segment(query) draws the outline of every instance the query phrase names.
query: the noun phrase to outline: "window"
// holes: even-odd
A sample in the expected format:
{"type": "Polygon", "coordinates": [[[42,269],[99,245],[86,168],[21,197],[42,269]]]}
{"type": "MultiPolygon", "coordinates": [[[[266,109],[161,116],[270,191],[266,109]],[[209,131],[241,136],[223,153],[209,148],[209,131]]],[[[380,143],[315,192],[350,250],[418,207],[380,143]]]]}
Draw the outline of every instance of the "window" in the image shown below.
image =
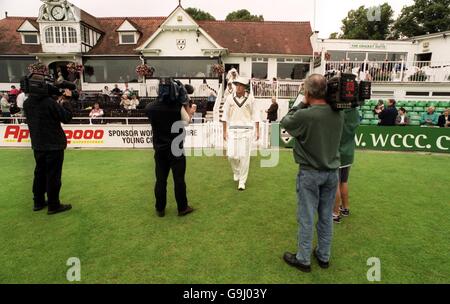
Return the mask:
{"type": "Polygon", "coordinates": [[[61,30],[62,34],[62,43],[67,43],[67,28],[65,27],[60,28],[63,30],[61,30]]]}
{"type": "Polygon", "coordinates": [[[28,74],[28,66],[36,62],[35,57],[26,57],[24,58],[0,58],[0,83],[15,83],[20,82],[20,78],[28,74]]]}
{"type": "Polygon", "coordinates": [[[61,34],[60,27],[55,27],[55,43],[59,44],[60,42],[61,44],[61,40],[60,38],[61,34]]]}
{"type": "Polygon", "coordinates": [[[52,27],[45,29],[45,38],[46,43],[50,44],[54,43],[54,28],[52,27]]]}
{"type": "Polygon", "coordinates": [[[136,34],[134,33],[120,33],[120,44],[136,44],[136,34]]]}
{"type": "Polygon", "coordinates": [[[217,64],[218,60],[209,58],[169,58],[165,59],[157,58],[149,58],[148,60],[151,66],[155,68],[155,71],[153,77],[170,77],[193,78],[214,78],[215,76],[211,73],[211,69],[214,64],[217,64]]]}
{"type": "Polygon", "coordinates": [[[23,34],[23,44],[39,44],[38,35],[33,33],[26,33],[28,34],[23,34]]]}
{"type": "Polygon", "coordinates": [[[138,65],[142,63],[138,57],[117,57],[113,58],[99,58],[91,59],[89,58],[85,60],[83,65],[85,66],[84,73],[84,78],[86,82],[95,83],[109,83],[138,82],[138,76],[135,70],[138,65]]]}
{"type": "Polygon", "coordinates": [[[77,43],[77,33],[75,29],[71,27],[63,27],[57,26],[55,27],[50,27],[45,30],[45,42],[48,44],[55,44],[53,43],[59,44],[63,43],[64,44],[68,42],[69,44],[77,43]]]}
{"type": "Polygon", "coordinates": [[[261,79],[267,79],[268,71],[268,63],[260,62],[253,62],[252,65],[252,78],[261,79]]]}
{"type": "Polygon", "coordinates": [[[70,27],[68,29],[69,39],[69,43],[77,43],[77,34],[75,29],[70,27]]]}
{"type": "Polygon", "coordinates": [[[277,78],[283,80],[294,80],[305,79],[308,72],[309,72],[310,66],[309,64],[304,64],[284,62],[279,62],[277,65],[277,78]]]}

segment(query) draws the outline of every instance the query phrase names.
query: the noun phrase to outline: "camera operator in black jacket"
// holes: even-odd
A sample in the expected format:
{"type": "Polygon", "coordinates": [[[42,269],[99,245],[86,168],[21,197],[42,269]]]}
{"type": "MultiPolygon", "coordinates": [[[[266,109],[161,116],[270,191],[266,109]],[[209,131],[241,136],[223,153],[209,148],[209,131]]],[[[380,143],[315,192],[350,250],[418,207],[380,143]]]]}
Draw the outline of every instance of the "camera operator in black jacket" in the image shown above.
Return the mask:
{"type": "Polygon", "coordinates": [[[48,205],[48,215],[64,212],[71,209],[72,205],[61,205],[59,197],[61,186],[61,179],[64,156],[64,151],[67,146],[67,141],[66,136],[62,128],[61,123],[69,123],[72,118],[72,109],[70,103],[74,93],[69,89],[65,89],[61,97],[58,101],[53,97],[35,94],[31,94],[24,104],[24,111],[29,129],[31,138],[32,147],[36,164],[34,175],[33,191],[34,197],[34,211],[39,211],[43,209],[48,205]],[[48,204],[45,199],[45,193],[47,192],[48,204]]]}
{"type": "Polygon", "coordinates": [[[167,179],[171,169],[173,174],[175,195],[178,208],[178,216],[186,216],[195,210],[188,203],[186,192],[185,174],[186,172],[186,159],[184,151],[183,143],[185,136],[184,126],[189,123],[192,114],[190,100],[188,94],[192,94],[194,89],[190,85],[184,86],[179,82],[176,82],[171,79],[160,79],[159,92],[158,100],[149,104],[146,108],[146,112],[151,124],[153,132],[153,144],[155,152],[155,173],[156,177],[155,192],[156,201],[155,206],[158,217],[164,217],[167,203],[167,179]]]}

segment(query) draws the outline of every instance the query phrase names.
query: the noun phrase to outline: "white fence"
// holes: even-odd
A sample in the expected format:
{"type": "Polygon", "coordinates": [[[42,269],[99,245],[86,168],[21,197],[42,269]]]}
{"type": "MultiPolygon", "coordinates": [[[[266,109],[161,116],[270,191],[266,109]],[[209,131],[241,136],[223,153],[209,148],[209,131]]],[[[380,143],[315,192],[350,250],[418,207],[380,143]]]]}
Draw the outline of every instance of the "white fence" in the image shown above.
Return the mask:
{"type": "Polygon", "coordinates": [[[410,61],[327,61],[325,64],[325,72],[340,72],[353,73],[361,80],[366,80],[376,82],[450,82],[450,62],[410,61]]]}

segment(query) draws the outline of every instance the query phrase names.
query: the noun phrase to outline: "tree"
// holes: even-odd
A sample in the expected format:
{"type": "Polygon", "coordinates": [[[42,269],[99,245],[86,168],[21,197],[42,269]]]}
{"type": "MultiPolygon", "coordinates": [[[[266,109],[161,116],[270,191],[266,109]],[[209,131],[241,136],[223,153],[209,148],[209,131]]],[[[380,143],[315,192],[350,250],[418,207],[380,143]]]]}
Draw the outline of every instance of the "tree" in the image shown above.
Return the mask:
{"type": "Polygon", "coordinates": [[[190,7],[185,10],[194,20],[199,21],[208,20],[213,21],[217,20],[209,13],[195,8],[190,7]]]}
{"type": "Polygon", "coordinates": [[[258,15],[260,16],[254,15],[252,15],[249,11],[245,9],[241,9],[241,10],[234,11],[228,14],[226,18],[226,21],[264,21],[264,19],[263,15],[258,15]]]}
{"type": "Polygon", "coordinates": [[[433,33],[446,31],[450,30],[450,0],[415,0],[414,4],[410,6],[406,6],[403,8],[401,13],[394,25],[394,35],[402,37],[410,37],[424,35],[428,33],[433,33]]]}
{"type": "Polygon", "coordinates": [[[361,6],[356,10],[351,10],[342,22],[343,24],[341,28],[343,33],[338,37],[344,39],[352,39],[375,40],[383,40],[392,38],[391,31],[394,21],[393,17],[394,13],[393,9],[388,3],[384,3],[383,5],[375,7],[369,7],[361,6]]]}
{"type": "Polygon", "coordinates": [[[338,39],[339,37],[339,33],[338,32],[334,32],[330,34],[329,39],[338,39]]]}

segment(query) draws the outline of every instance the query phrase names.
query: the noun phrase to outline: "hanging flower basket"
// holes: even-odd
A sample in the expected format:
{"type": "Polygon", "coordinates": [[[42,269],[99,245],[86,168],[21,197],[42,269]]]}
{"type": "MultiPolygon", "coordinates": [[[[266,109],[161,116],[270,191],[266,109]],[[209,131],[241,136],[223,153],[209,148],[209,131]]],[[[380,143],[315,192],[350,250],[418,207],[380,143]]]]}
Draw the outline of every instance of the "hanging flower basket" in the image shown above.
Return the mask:
{"type": "Polygon", "coordinates": [[[221,64],[214,64],[211,68],[211,70],[212,74],[217,76],[222,75],[225,71],[225,69],[223,65],[221,64]]]}
{"type": "Polygon", "coordinates": [[[327,52],[325,54],[325,59],[326,61],[330,61],[331,59],[331,54],[327,52]]]}
{"type": "Polygon", "coordinates": [[[141,64],[136,67],[136,72],[138,76],[143,77],[152,77],[154,72],[154,68],[152,67],[150,67],[146,64],[141,64]]]}
{"type": "Polygon", "coordinates": [[[31,73],[48,74],[48,70],[47,66],[43,64],[40,62],[32,64],[31,63],[28,67],[28,69],[30,72],[31,73]]]}
{"type": "Polygon", "coordinates": [[[80,73],[83,72],[84,68],[83,65],[80,64],[76,64],[72,62],[72,63],[67,64],[67,71],[72,74],[80,73]]]}

